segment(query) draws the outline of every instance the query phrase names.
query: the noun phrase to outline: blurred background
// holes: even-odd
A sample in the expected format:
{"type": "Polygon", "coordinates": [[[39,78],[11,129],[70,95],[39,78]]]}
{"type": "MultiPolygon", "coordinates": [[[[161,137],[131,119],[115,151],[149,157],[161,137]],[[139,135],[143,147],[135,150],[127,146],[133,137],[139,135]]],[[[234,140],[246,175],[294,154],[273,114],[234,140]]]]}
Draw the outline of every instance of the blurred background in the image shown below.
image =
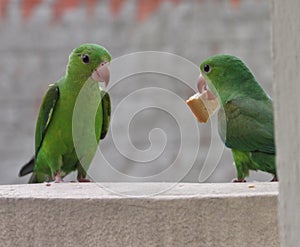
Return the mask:
{"type": "MultiPolygon", "coordinates": [[[[17,174],[21,166],[30,159],[34,151],[34,140],[35,124],[40,104],[48,84],[53,83],[62,76],[71,50],[81,44],[88,42],[101,44],[110,51],[114,59],[136,52],[149,51],[159,51],[175,54],[191,62],[191,66],[195,68],[207,57],[218,53],[228,53],[241,57],[249,66],[268,93],[272,96],[271,48],[270,35],[270,2],[263,0],[199,0],[195,1],[167,0],[44,0],[0,0],[0,127],[0,151],[1,163],[0,184],[27,183],[28,177],[18,178],[17,174]]],[[[190,125],[195,119],[186,106],[185,101],[196,88],[196,74],[191,75],[188,81],[183,82],[169,75],[142,73],[129,76],[115,83],[109,90],[111,97],[115,135],[110,131],[105,140],[101,142],[100,149],[103,156],[110,166],[103,165],[99,162],[93,162],[89,175],[97,177],[97,181],[170,181],[199,182],[199,174],[204,170],[205,175],[201,182],[230,182],[236,175],[230,151],[223,147],[216,129],[216,116],[207,124],[195,124],[200,136],[189,131],[190,125]],[[144,95],[128,98],[130,94],[149,87],[162,89],[174,94],[174,99],[168,98],[167,104],[168,112],[152,105],[166,105],[166,99],[158,93],[149,93],[144,95]],[[134,153],[123,155],[115,144],[120,142],[124,150],[131,143],[137,150],[148,151],[146,160],[141,161],[134,153]],[[161,129],[157,134],[158,145],[161,139],[165,141],[159,156],[153,155],[158,151],[151,147],[150,131],[161,129]],[[142,102],[148,106],[125,122],[126,114],[142,102]],[[183,122],[178,123],[176,115],[181,113],[187,116],[183,122]],[[188,136],[190,142],[182,142],[182,134],[188,136]],[[174,168],[171,172],[166,172],[170,166],[174,168]],[[181,149],[185,152],[178,158],[181,149]],[[210,158],[206,157],[210,149],[210,158]]],[[[248,181],[266,181],[272,177],[261,172],[252,172],[248,181]]],[[[178,72],[178,66],[173,65],[172,59],[165,66],[178,72]]],[[[113,60],[111,73],[119,73],[113,69],[121,66],[114,67],[113,60]]],[[[146,63],[145,59],[140,59],[140,63],[146,63]]]]}

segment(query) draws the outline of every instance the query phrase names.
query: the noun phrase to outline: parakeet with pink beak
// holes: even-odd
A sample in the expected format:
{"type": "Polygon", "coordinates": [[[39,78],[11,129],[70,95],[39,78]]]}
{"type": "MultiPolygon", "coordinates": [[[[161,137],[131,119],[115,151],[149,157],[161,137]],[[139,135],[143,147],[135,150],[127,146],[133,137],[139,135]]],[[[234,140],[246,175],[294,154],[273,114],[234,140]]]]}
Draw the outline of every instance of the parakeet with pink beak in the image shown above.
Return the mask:
{"type": "MultiPolygon", "coordinates": [[[[73,112],[78,95],[85,84],[88,80],[88,86],[91,93],[84,107],[86,112],[90,112],[89,103],[94,102],[98,102],[95,117],[90,121],[95,121],[95,134],[97,143],[106,136],[109,126],[111,109],[110,98],[108,94],[99,87],[99,82],[104,82],[107,87],[110,78],[109,63],[111,60],[111,56],[105,48],[99,45],[93,44],[83,44],[73,50],[69,57],[65,75],[54,84],[50,85],[43,99],[37,120],[35,136],[35,156],[20,169],[19,176],[23,176],[32,172],[29,183],[33,183],[49,181],[61,182],[66,175],[73,171],[77,170],[77,178],[79,182],[86,182],[90,181],[86,178],[88,166],[83,167],[80,161],[87,157],[78,157],[74,145],[73,134],[72,130],[73,124],[73,112]]],[[[87,148],[84,153],[88,156],[90,161],[94,155],[96,150],[92,147],[90,148],[84,135],[86,118],[84,113],[81,118],[77,118],[77,126],[82,126],[82,132],[81,141],[87,148]]]]}
{"type": "Polygon", "coordinates": [[[206,90],[210,98],[218,97],[221,106],[218,113],[218,128],[221,139],[227,147],[231,149],[237,172],[237,178],[234,182],[243,182],[248,175],[250,170],[260,170],[274,175],[273,181],[277,180],[275,160],[276,152],[274,137],[274,126],[273,105],[272,100],[257,81],[251,71],[241,59],[231,55],[220,54],[208,58],[202,62],[200,66],[201,74],[198,80],[198,89],[200,93],[206,90]]]}

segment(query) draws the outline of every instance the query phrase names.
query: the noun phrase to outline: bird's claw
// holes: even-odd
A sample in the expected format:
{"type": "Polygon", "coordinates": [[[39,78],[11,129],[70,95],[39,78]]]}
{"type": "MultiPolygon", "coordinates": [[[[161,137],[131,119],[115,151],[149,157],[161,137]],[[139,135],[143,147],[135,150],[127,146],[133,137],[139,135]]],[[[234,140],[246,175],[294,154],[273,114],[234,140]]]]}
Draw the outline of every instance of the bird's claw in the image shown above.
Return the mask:
{"type": "Polygon", "coordinates": [[[272,180],[269,182],[278,182],[278,180],[277,176],[274,176],[272,180]]]}
{"type": "Polygon", "coordinates": [[[78,182],[91,182],[89,179],[85,178],[78,178],[78,182]]]}
{"type": "Polygon", "coordinates": [[[245,179],[241,179],[235,178],[230,182],[237,183],[242,183],[247,181],[245,179]]]}
{"type": "Polygon", "coordinates": [[[54,177],[54,183],[60,183],[64,182],[59,173],[56,173],[54,177]]]}

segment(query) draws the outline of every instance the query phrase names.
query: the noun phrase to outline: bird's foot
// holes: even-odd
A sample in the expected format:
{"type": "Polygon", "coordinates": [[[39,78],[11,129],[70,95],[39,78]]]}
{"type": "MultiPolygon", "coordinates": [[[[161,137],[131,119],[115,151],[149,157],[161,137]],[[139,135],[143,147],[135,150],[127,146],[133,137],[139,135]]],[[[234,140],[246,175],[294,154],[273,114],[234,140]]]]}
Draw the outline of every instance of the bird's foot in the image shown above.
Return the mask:
{"type": "Polygon", "coordinates": [[[56,173],[54,177],[54,182],[56,183],[60,183],[64,182],[59,173],[56,173]]]}
{"type": "Polygon", "coordinates": [[[272,180],[269,182],[278,182],[278,180],[277,176],[274,176],[272,180]]]}
{"type": "Polygon", "coordinates": [[[91,182],[89,179],[85,178],[78,178],[78,180],[77,178],[78,182],[91,182]]]}
{"type": "Polygon", "coordinates": [[[241,179],[235,178],[230,182],[237,183],[242,183],[247,181],[245,179],[241,179]]]}

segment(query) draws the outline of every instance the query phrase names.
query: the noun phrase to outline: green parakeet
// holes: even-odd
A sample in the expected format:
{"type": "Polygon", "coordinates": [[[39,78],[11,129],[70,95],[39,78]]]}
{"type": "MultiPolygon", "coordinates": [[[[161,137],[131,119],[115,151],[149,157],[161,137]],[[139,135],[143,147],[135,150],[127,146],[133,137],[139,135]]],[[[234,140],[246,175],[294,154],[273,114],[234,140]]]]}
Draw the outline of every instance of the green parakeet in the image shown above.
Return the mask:
{"type": "Polygon", "coordinates": [[[231,149],[237,172],[237,177],[236,182],[242,182],[249,174],[249,170],[259,170],[270,173],[274,175],[273,181],[277,181],[275,161],[274,125],[272,100],[258,83],[252,73],[245,64],[239,58],[229,55],[215,55],[204,60],[200,66],[201,74],[198,81],[198,90],[201,92],[209,88],[211,97],[217,96],[221,106],[218,113],[218,129],[220,137],[227,147],[231,149]]]}
{"type": "Polygon", "coordinates": [[[35,135],[35,157],[22,167],[19,173],[19,177],[33,172],[29,182],[30,183],[49,181],[61,182],[63,177],[77,169],[77,178],[79,182],[89,181],[86,177],[86,171],[96,151],[99,140],[104,138],[108,130],[111,108],[109,95],[103,90],[99,86],[98,82],[105,82],[105,86],[108,85],[110,74],[108,65],[111,59],[111,55],[104,47],[94,44],[83,44],[73,50],[69,57],[65,75],[54,84],[50,85],[43,99],[40,109],[37,121],[35,135]],[[81,90],[88,94],[81,103],[81,112],[75,112],[74,109],[81,90]],[[91,131],[94,135],[96,145],[91,145],[88,136],[91,131]],[[74,130],[76,132],[77,143],[80,143],[81,150],[77,151],[74,142],[74,130]],[[91,109],[92,104],[97,108],[91,109]],[[92,131],[90,125],[87,123],[92,123],[92,131]]]}

